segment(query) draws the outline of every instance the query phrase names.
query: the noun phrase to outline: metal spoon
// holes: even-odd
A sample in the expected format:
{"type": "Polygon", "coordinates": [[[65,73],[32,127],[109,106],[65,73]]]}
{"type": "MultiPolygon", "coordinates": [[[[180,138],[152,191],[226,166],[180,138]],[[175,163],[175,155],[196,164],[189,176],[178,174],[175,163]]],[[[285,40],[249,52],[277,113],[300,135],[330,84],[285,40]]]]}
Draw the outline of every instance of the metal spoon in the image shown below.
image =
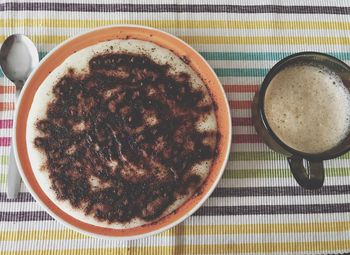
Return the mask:
{"type": "MultiPolygon", "coordinates": [[[[1,46],[0,53],[0,65],[3,71],[4,75],[16,85],[16,101],[26,80],[39,62],[39,57],[38,52],[33,42],[29,38],[24,35],[19,34],[15,34],[8,37],[1,46]]],[[[18,171],[14,155],[13,145],[11,145],[10,159],[7,178],[7,182],[8,186],[7,195],[9,199],[13,199],[17,197],[20,189],[21,178],[18,171]]]]}

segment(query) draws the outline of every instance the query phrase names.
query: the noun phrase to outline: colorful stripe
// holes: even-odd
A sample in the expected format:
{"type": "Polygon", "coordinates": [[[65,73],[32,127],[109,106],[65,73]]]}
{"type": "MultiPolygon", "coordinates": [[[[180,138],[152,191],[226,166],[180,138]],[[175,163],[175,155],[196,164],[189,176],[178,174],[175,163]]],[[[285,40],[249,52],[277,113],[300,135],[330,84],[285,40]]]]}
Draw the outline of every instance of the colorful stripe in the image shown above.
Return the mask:
{"type": "MultiPolygon", "coordinates": [[[[292,176],[290,169],[285,168],[283,169],[230,169],[230,167],[228,167],[224,173],[223,178],[226,179],[238,179],[261,178],[291,178],[292,176]]],[[[325,173],[326,177],[350,177],[350,169],[346,168],[335,168],[331,167],[333,168],[326,168],[326,169],[325,173]]],[[[286,160],[286,157],[282,158],[280,159],[282,160],[286,160]]]]}
{"type": "Polygon", "coordinates": [[[15,104],[12,102],[0,102],[0,111],[11,111],[15,109],[15,104]]]}
{"type": "MultiPolygon", "coordinates": [[[[159,234],[159,236],[173,236],[177,234],[177,232],[181,231],[181,235],[186,236],[215,235],[219,233],[222,235],[253,234],[282,233],[297,233],[320,232],[331,232],[350,231],[350,222],[322,222],[322,224],[318,223],[306,223],[300,224],[296,223],[292,224],[248,224],[226,225],[199,225],[195,226],[183,225],[159,234]]],[[[4,231],[0,232],[2,235],[2,241],[21,240],[48,240],[81,239],[85,239],[89,237],[68,229],[62,230],[31,231],[4,231]]]]}
{"type": "Polygon", "coordinates": [[[56,3],[44,2],[40,3],[34,2],[27,3],[17,2],[9,2],[0,4],[0,11],[51,11],[74,12],[141,12],[145,13],[150,12],[167,12],[205,13],[280,13],[303,14],[339,14],[344,15],[350,13],[350,8],[341,6],[312,6],[269,5],[212,5],[204,4],[200,5],[190,4],[185,4],[181,5],[177,4],[109,4],[65,3],[56,3]]]}
{"type": "MultiPolygon", "coordinates": [[[[345,240],[338,241],[310,242],[307,241],[303,242],[274,242],[252,243],[241,243],[209,245],[192,245],[156,246],[150,246],[136,247],[134,246],[126,248],[121,247],[101,248],[64,249],[54,250],[35,250],[35,254],[55,255],[59,254],[61,255],[82,254],[86,255],[103,254],[113,254],[117,255],[124,254],[156,254],[158,253],[163,255],[182,254],[194,255],[197,254],[217,254],[248,253],[255,253],[298,252],[309,251],[317,252],[333,250],[347,250],[350,244],[350,242],[345,240]]],[[[0,252],[0,255],[32,255],[34,251],[28,250],[30,251],[6,252],[0,252]]]]}
{"type": "MultiPolygon", "coordinates": [[[[14,86],[0,86],[0,94],[12,94],[16,92],[16,87],[14,86]]],[[[2,70],[1,73],[2,75],[2,70]]]]}
{"type": "Polygon", "coordinates": [[[245,117],[238,117],[236,118],[232,118],[232,125],[235,126],[251,126],[253,125],[252,120],[251,118],[245,117]]]}
{"type": "MultiPolygon", "coordinates": [[[[338,213],[350,213],[350,204],[341,203],[343,204],[311,204],[289,205],[265,205],[243,206],[203,206],[194,213],[193,216],[228,216],[251,215],[269,215],[292,214],[316,214],[323,213],[321,214],[338,213]]],[[[0,212],[0,222],[23,221],[50,221],[54,220],[51,216],[44,211],[32,211],[10,212],[0,212]]]]}
{"type": "Polygon", "coordinates": [[[229,101],[229,104],[232,109],[251,109],[252,101],[229,101]]]}
{"type": "MultiPolygon", "coordinates": [[[[264,29],[318,29],[350,30],[350,22],[331,22],[325,21],[321,22],[305,21],[264,21],[266,20],[256,21],[228,20],[127,20],[81,20],[75,19],[71,20],[53,19],[0,19],[0,27],[40,27],[73,28],[91,28],[110,25],[121,24],[130,24],[148,26],[163,29],[169,28],[186,29],[264,29]]],[[[286,53],[281,53],[282,58],[286,53]]],[[[274,56],[265,56],[269,58],[274,56]]]]}
{"type": "Polygon", "coordinates": [[[4,119],[0,120],[0,129],[7,129],[12,128],[13,124],[13,120],[11,119],[4,119]]]}
{"type": "MultiPolygon", "coordinates": [[[[277,61],[282,59],[296,52],[200,52],[203,57],[207,60],[226,60],[247,61],[277,61]]],[[[342,60],[350,60],[350,53],[348,52],[325,52],[325,53],[333,56],[342,60]]]]}
{"type": "Polygon", "coordinates": [[[180,36],[180,38],[190,44],[223,44],[246,45],[308,45],[333,45],[337,44],[342,45],[350,45],[350,37],[341,37],[327,36],[323,37],[317,36],[258,36],[219,36],[180,36]]]}
{"type": "Polygon", "coordinates": [[[11,137],[0,137],[0,145],[1,147],[6,146],[10,146],[11,142],[11,137]]]}

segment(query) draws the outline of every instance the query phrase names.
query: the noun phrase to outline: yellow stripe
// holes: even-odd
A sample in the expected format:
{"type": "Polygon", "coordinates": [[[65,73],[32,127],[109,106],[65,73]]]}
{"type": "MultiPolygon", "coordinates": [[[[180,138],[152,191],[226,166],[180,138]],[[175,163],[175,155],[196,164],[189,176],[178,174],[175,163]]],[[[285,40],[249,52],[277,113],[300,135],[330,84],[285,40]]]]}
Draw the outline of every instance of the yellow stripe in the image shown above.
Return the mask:
{"type": "MultiPolygon", "coordinates": [[[[41,35],[29,35],[29,36],[34,43],[39,44],[58,44],[65,40],[69,38],[68,36],[59,36],[41,35]]],[[[5,36],[4,35],[0,35],[0,41],[4,41],[5,40],[5,36]]]]}
{"type": "MultiPolygon", "coordinates": [[[[194,236],[203,235],[222,235],[245,234],[266,234],[289,233],[327,232],[337,232],[350,231],[350,222],[323,222],[321,223],[309,223],[303,224],[299,223],[289,224],[252,224],[230,225],[200,225],[196,226],[180,225],[160,234],[159,237],[172,236],[186,236],[190,235],[194,236]]],[[[83,239],[87,237],[74,231],[67,229],[61,230],[45,230],[23,231],[1,231],[0,233],[2,241],[25,240],[48,240],[79,239],[83,239]]]]}
{"type": "Polygon", "coordinates": [[[185,41],[191,44],[232,44],[255,45],[260,44],[283,45],[326,45],[337,44],[346,45],[350,44],[350,37],[315,37],[295,36],[291,37],[277,36],[266,36],[268,37],[260,36],[253,36],[249,37],[243,36],[182,36],[181,38],[185,41]]]}
{"type": "Polygon", "coordinates": [[[46,27],[69,28],[91,28],[101,26],[117,24],[130,24],[143,25],[161,28],[208,28],[239,29],[321,29],[344,30],[350,30],[350,22],[331,22],[325,21],[321,22],[307,21],[249,21],[227,20],[72,20],[50,19],[0,19],[0,27],[46,27]]]}
{"type": "MultiPolygon", "coordinates": [[[[243,36],[181,36],[182,39],[190,44],[231,44],[256,45],[260,44],[283,45],[334,45],[332,44],[349,45],[350,43],[350,37],[311,37],[297,36],[293,37],[273,36],[275,37],[253,36],[249,37],[243,36]]],[[[33,35],[29,37],[37,44],[58,44],[68,38],[67,36],[33,35]]],[[[5,36],[0,34],[0,41],[5,41],[5,36]]]]}
{"type": "Polygon", "coordinates": [[[35,254],[56,255],[61,255],[82,254],[86,255],[105,254],[132,254],[156,254],[169,255],[178,254],[176,255],[185,254],[189,255],[200,254],[222,254],[245,253],[260,253],[283,252],[317,252],[333,250],[338,251],[349,249],[350,241],[330,241],[320,242],[298,242],[268,243],[246,243],[215,245],[188,245],[166,246],[157,246],[120,248],[117,243],[115,248],[100,248],[80,249],[58,250],[45,250],[0,252],[0,255],[31,255],[35,254]]]}

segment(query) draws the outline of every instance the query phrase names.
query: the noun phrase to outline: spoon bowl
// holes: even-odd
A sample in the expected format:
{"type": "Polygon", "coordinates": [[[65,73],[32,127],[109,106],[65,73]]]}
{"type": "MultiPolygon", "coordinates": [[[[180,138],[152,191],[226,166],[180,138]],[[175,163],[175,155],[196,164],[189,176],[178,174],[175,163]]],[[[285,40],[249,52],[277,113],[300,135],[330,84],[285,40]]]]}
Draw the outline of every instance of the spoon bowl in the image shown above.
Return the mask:
{"type": "Polygon", "coordinates": [[[38,52],[34,44],[27,36],[20,34],[15,34],[8,37],[4,42],[1,48],[0,53],[0,65],[6,77],[10,80],[16,84],[16,86],[21,88],[26,80],[34,69],[39,63],[39,57],[38,52]]]}

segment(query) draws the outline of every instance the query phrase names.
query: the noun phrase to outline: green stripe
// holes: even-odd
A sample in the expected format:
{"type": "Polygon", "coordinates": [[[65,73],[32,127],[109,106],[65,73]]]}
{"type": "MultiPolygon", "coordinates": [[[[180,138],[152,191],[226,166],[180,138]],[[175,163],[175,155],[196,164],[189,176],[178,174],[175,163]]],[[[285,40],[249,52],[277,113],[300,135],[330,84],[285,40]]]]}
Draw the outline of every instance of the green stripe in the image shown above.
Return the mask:
{"type": "Polygon", "coordinates": [[[200,52],[201,55],[207,60],[229,60],[244,61],[242,60],[249,61],[272,61],[281,59],[291,54],[289,53],[275,52],[200,52]]]}
{"type": "Polygon", "coordinates": [[[227,77],[231,76],[238,77],[263,77],[267,74],[268,70],[269,69],[261,68],[263,69],[257,68],[215,68],[214,70],[219,77],[227,77]]]}
{"type": "Polygon", "coordinates": [[[286,158],[286,157],[282,155],[271,151],[266,151],[268,152],[262,151],[264,152],[231,152],[230,155],[230,160],[235,161],[251,161],[270,160],[282,160],[286,158]]]}
{"type": "MultiPolygon", "coordinates": [[[[247,61],[277,61],[294,53],[295,52],[200,52],[201,55],[207,60],[226,60],[247,61]]],[[[350,53],[348,52],[327,52],[327,54],[331,55],[340,59],[344,61],[345,60],[350,60],[350,53]]]]}
{"type": "MultiPolygon", "coordinates": [[[[226,169],[223,176],[224,179],[232,179],[255,178],[290,178],[293,176],[292,175],[289,169],[248,169],[244,170],[238,169],[226,169]]],[[[327,169],[326,167],[325,174],[326,176],[331,177],[335,177],[350,176],[350,168],[331,168],[327,169]]]]}
{"type": "MultiPolygon", "coordinates": [[[[1,155],[0,156],[0,165],[7,165],[9,160],[9,156],[1,155]]],[[[6,183],[6,174],[4,173],[0,173],[0,184],[2,184],[6,183]]]]}
{"type": "Polygon", "coordinates": [[[289,170],[287,169],[257,169],[237,170],[232,170],[226,169],[224,173],[223,178],[228,179],[233,179],[254,178],[285,178],[290,177],[292,176],[289,170]]]}
{"type": "Polygon", "coordinates": [[[0,165],[7,165],[8,164],[9,156],[4,155],[0,155],[0,165]]]}
{"type": "Polygon", "coordinates": [[[0,174],[0,184],[5,184],[6,182],[6,174],[0,174]]]}

